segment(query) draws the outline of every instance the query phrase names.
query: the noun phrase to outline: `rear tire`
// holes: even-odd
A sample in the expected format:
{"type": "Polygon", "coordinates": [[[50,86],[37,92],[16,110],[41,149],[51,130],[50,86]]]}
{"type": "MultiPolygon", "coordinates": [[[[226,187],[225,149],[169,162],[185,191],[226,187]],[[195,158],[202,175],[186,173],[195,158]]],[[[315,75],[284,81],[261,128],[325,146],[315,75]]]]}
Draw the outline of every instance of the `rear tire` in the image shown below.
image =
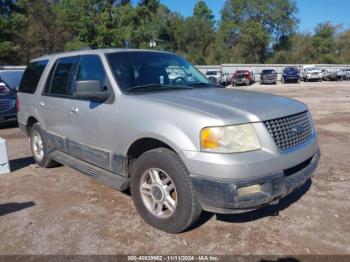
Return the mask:
{"type": "Polygon", "coordinates": [[[136,160],[131,172],[131,192],[134,204],[141,217],[148,223],[154,227],[169,233],[179,233],[185,230],[199,219],[202,209],[198,201],[187,169],[176,153],[166,148],[157,148],[144,153],[136,160]]]}
{"type": "Polygon", "coordinates": [[[56,162],[49,158],[48,157],[48,150],[47,143],[45,139],[44,134],[41,128],[39,123],[35,123],[32,127],[30,131],[30,145],[33,156],[34,159],[37,164],[41,167],[47,168],[56,166],[57,164],[56,162]]]}

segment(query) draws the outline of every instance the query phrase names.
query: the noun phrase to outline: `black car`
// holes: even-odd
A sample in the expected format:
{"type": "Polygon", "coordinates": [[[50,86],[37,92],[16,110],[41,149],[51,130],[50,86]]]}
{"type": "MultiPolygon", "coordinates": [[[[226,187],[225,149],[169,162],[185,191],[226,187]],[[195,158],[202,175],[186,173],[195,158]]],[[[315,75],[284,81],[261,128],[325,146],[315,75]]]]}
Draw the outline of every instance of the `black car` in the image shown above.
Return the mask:
{"type": "Polygon", "coordinates": [[[262,71],[260,75],[260,83],[263,84],[277,84],[277,72],[273,69],[267,69],[262,71]]]}
{"type": "Polygon", "coordinates": [[[16,96],[16,89],[20,83],[24,70],[0,70],[0,124],[15,121],[17,121],[16,96]]]}
{"type": "Polygon", "coordinates": [[[298,69],[294,67],[286,67],[283,71],[282,77],[281,79],[282,83],[288,83],[292,82],[296,83],[300,83],[300,73],[299,69],[298,69]]]}

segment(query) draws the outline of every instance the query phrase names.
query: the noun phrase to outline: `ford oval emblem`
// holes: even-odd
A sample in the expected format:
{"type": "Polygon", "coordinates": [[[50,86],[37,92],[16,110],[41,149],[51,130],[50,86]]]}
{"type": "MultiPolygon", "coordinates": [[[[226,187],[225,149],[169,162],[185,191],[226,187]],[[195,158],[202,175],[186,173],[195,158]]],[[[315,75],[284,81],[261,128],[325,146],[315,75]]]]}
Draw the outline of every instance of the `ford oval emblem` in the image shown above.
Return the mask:
{"type": "Polygon", "coordinates": [[[298,135],[301,134],[304,130],[304,125],[302,124],[298,124],[294,126],[291,130],[293,133],[298,135]]]}

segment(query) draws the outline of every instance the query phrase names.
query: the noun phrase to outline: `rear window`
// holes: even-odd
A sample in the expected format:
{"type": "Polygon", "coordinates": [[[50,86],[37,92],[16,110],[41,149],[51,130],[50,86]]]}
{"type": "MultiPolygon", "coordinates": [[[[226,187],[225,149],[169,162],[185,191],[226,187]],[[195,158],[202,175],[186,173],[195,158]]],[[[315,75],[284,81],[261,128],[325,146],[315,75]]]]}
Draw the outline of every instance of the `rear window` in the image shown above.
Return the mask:
{"type": "Polygon", "coordinates": [[[0,81],[2,81],[6,83],[9,88],[16,89],[19,85],[21,80],[24,72],[23,70],[10,70],[6,71],[0,72],[0,81]]]}
{"type": "Polygon", "coordinates": [[[38,61],[30,63],[27,67],[25,71],[21,82],[19,88],[19,92],[28,93],[34,93],[36,89],[41,77],[43,72],[48,64],[48,60],[40,60],[42,61],[38,61]]]}

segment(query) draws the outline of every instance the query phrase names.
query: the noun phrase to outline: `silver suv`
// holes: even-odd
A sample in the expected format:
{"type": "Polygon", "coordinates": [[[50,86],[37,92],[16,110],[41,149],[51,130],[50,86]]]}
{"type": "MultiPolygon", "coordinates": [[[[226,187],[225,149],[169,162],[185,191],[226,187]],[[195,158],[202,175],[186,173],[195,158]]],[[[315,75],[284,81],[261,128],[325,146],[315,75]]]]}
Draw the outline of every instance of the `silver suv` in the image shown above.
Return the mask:
{"type": "Polygon", "coordinates": [[[157,228],[172,233],[178,233],[191,226],[199,217],[202,210],[220,213],[232,213],[238,210],[249,210],[276,203],[283,197],[304,184],[313,174],[320,156],[316,132],[307,106],[297,101],[278,96],[254,92],[220,88],[214,85],[202,74],[184,59],[172,53],[141,50],[110,49],[81,51],[45,56],[32,61],[25,72],[18,94],[19,109],[18,118],[21,129],[30,136],[30,143],[34,158],[38,165],[44,167],[54,166],[57,162],[79,170],[121,191],[130,188],[135,207],[146,222],[157,228]],[[168,78],[173,68],[184,71],[179,77],[168,78]]]}

